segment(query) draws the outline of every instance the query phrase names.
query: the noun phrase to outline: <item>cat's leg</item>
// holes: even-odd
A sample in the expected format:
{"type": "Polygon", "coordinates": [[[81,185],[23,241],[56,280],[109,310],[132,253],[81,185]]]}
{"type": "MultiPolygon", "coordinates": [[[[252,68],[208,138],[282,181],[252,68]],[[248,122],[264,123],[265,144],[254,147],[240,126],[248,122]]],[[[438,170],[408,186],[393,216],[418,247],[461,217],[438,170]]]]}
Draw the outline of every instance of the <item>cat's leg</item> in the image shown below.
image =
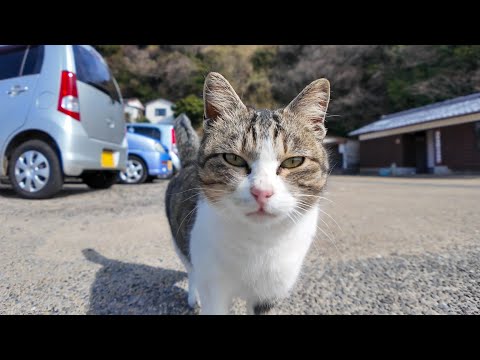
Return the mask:
{"type": "Polygon", "coordinates": [[[249,299],[248,301],[247,299],[246,305],[247,311],[247,315],[254,315],[254,306],[256,302],[256,300],[253,300],[249,299]]]}
{"type": "Polygon", "coordinates": [[[188,304],[193,310],[198,304],[198,293],[196,288],[194,274],[193,267],[189,260],[185,257],[178,247],[175,239],[171,239],[177,254],[184,266],[187,271],[188,275],[188,304]]]}
{"type": "Polygon", "coordinates": [[[275,306],[273,301],[252,300],[248,300],[247,303],[247,314],[250,315],[268,315],[273,314],[272,311],[274,307],[275,306]]]}
{"type": "Polygon", "coordinates": [[[196,287],[194,274],[193,269],[190,268],[188,274],[188,303],[191,308],[195,308],[199,304],[198,297],[198,292],[196,287]]]}
{"type": "Polygon", "coordinates": [[[229,311],[233,298],[233,297],[227,286],[222,286],[222,282],[216,282],[211,281],[207,282],[203,282],[198,284],[198,291],[201,305],[200,315],[227,315],[229,311]]]}

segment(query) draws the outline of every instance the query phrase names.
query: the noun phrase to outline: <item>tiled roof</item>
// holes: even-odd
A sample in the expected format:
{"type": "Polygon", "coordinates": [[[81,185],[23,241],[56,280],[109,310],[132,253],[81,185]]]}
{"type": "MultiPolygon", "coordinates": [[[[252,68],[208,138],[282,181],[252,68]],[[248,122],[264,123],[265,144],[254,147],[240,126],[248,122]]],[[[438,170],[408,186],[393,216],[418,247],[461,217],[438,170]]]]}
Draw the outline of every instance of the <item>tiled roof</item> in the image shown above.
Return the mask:
{"type": "Polygon", "coordinates": [[[400,112],[388,115],[383,117],[379,120],[362,127],[349,133],[352,136],[368,133],[381,131],[431,121],[457,116],[465,115],[473,113],[480,112],[480,93],[477,93],[456,98],[428,105],[400,112]]]}

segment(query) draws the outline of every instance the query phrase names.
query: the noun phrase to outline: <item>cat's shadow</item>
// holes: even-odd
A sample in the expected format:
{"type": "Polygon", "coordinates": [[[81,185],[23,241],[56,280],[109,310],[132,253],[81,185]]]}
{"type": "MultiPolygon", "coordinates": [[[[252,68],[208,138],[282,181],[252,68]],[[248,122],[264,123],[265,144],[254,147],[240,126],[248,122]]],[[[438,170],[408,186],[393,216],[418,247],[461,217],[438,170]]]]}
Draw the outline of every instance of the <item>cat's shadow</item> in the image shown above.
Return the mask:
{"type": "Polygon", "coordinates": [[[188,307],[187,300],[187,292],[176,284],[187,278],[187,273],[139,264],[123,262],[107,258],[92,249],[85,249],[81,251],[87,260],[103,266],[97,272],[90,290],[90,297],[88,314],[115,315],[125,314],[136,315],[171,314],[195,314],[196,312],[188,307]]]}

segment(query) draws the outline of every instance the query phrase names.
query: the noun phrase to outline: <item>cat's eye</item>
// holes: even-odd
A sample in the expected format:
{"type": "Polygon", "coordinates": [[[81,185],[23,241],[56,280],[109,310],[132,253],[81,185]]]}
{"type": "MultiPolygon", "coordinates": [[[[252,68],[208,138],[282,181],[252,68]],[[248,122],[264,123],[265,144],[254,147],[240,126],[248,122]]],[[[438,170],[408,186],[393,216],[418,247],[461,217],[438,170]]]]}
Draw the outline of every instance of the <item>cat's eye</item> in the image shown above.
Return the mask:
{"type": "Polygon", "coordinates": [[[283,161],[280,166],[283,168],[288,168],[286,169],[295,168],[299,166],[302,165],[305,160],[305,158],[303,157],[292,157],[283,161]]]}
{"type": "Polygon", "coordinates": [[[230,153],[227,153],[223,154],[223,159],[224,157],[225,161],[234,166],[239,167],[247,167],[247,162],[241,157],[235,154],[230,153]]]}

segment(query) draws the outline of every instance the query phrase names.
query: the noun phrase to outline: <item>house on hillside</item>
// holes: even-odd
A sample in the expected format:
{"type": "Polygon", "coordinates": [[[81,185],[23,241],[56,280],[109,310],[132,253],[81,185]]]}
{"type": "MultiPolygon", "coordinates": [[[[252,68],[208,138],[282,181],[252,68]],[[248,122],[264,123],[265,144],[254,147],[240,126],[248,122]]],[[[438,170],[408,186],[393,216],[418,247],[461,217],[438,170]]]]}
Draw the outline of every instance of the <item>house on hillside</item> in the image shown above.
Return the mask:
{"type": "Polygon", "coordinates": [[[357,137],[360,142],[360,171],[364,173],[378,173],[381,168],[390,167],[399,175],[404,174],[427,173],[444,174],[452,172],[480,172],[480,93],[456,98],[384,116],[381,119],[349,133],[349,135],[357,137]]]}
{"type": "Polygon", "coordinates": [[[146,103],[145,108],[145,114],[147,119],[153,123],[156,123],[171,120],[175,117],[172,109],[173,103],[165,99],[159,98],[146,103]]]}
{"type": "Polygon", "coordinates": [[[131,98],[129,99],[125,99],[124,102],[124,110],[126,121],[132,123],[136,122],[139,118],[143,117],[144,115],[145,108],[141,102],[138,98],[131,98]]]}

